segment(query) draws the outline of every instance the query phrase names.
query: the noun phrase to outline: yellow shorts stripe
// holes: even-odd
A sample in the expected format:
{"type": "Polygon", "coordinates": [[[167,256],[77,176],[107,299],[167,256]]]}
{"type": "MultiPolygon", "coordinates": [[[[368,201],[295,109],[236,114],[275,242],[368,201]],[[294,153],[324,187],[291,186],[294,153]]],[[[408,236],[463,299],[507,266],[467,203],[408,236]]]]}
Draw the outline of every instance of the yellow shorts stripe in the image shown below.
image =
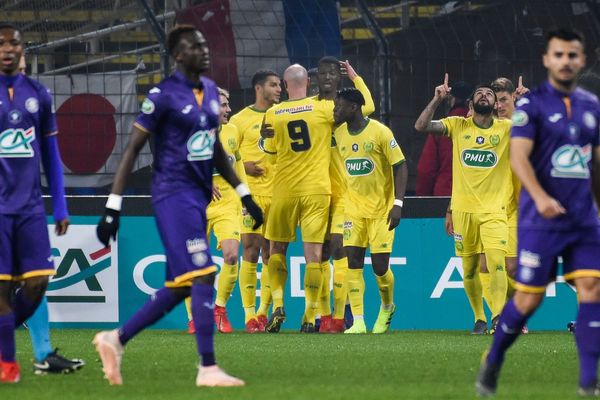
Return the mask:
{"type": "Polygon", "coordinates": [[[184,283],[191,283],[194,278],[207,275],[218,271],[216,264],[208,267],[198,270],[188,272],[179,276],[175,277],[174,281],[165,282],[165,286],[172,287],[189,286],[184,283]]]}
{"type": "Polygon", "coordinates": [[[6,274],[0,274],[0,281],[12,281],[13,279],[12,275],[6,274]]]}
{"type": "Polygon", "coordinates": [[[573,280],[579,278],[587,277],[600,278],[600,271],[598,270],[592,270],[580,269],[582,270],[578,270],[568,273],[564,274],[564,278],[568,281],[573,280]]]}
{"type": "Polygon", "coordinates": [[[56,274],[56,273],[55,269],[47,269],[43,270],[39,270],[31,271],[21,275],[13,277],[13,280],[18,281],[26,279],[33,277],[42,276],[52,276],[56,274]]]}

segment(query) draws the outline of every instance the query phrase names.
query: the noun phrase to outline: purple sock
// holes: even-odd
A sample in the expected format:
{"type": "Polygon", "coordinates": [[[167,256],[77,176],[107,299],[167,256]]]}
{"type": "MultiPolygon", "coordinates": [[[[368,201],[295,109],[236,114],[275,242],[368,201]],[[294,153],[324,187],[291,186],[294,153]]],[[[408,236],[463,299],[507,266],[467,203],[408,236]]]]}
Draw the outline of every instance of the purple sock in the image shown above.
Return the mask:
{"type": "Polygon", "coordinates": [[[149,300],[119,329],[119,338],[123,346],[132,338],[145,328],[156,322],[169,312],[178,304],[183,300],[183,297],[177,295],[169,288],[163,287],[153,294],[149,300]]]}
{"type": "Polygon", "coordinates": [[[192,305],[192,312],[196,333],[196,337],[198,352],[201,358],[202,366],[211,366],[216,364],[214,346],[214,331],[215,327],[214,318],[214,289],[212,285],[202,284],[194,284],[191,291],[192,305]]]}
{"type": "Polygon", "coordinates": [[[576,322],[575,337],[578,350],[580,366],[579,387],[587,388],[595,386],[597,381],[598,362],[600,355],[600,303],[580,303],[576,322]]]}
{"type": "Polygon", "coordinates": [[[497,328],[494,334],[493,342],[487,358],[488,363],[497,365],[501,365],[503,363],[505,353],[521,333],[521,330],[529,317],[522,314],[516,309],[512,298],[505,306],[501,313],[497,328]]]}
{"type": "Polygon", "coordinates": [[[8,313],[10,314],[2,315],[0,317],[0,353],[2,361],[7,362],[14,362],[15,360],[16,347],[15,344],[15,316],[13,312],[8,313]]]}
{"type": "Polygon", "coordinates": [[[16,327],[20,326],[28,319],[32,316],[37,309],[40,303],[43,298],[41,295],[37,301],[29,299],[25,294],[23,290],[20,289],[16,291],[13,302],[14,318],[16,327]]]}

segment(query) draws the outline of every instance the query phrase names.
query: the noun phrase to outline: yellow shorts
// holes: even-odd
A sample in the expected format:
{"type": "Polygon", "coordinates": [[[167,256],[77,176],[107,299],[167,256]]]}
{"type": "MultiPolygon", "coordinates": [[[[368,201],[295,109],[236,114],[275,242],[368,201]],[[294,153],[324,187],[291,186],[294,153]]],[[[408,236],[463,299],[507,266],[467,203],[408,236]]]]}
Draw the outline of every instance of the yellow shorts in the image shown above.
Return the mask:
{"type": "Polygon", "coordinates": [[[344,199],[337,197],[332,197],[329,218],[329,227],[328,234],[344,234],[344,199]]]}
{"type": "Polygon", "coordinates": [[[517,257],[517,230],[518,212],[516,208],[507,218],[508,230],[508,241],[507,248],[506,257],[517,257]]]}
{"type": "Polygon", "coordinates": [[[271,204],[273,198],[270,196],[253,195],[253,198],[257,205],[262,209],[264,221],[262,226],[255,230],[252,228],[255,222],[253,218],[248,214],[246,210],[242,206],[242,213],[241,234],[250,234],[252,233],[257,234],[264,236],[266,231],[266,227],[271,204]]]}
{"type": "Polygon", "coordinates": [[[209,237],[211,232],[214,232],[217,242],[217,249],[221,248],[220,243],[224,240],[232,239],[235,240],[240,241],[240,222],[241,208],[239,207],[229,205],[227,206],[209,206],[206,211],[207,219],[207,237],[209,237]]]}
{"type": "Polygon", "coordinates": [[[364,248],[370,247],[371,253],[391,253],[394,239],[394,230],[388,230],[389,224],[386,217],[374,219],[355,217],[346,215],[344,225],[344,231],[343,246],[354,246],[364,248]]]}
{"type": "Polygon", "coordinates": [[[306,195],[308,196],[288,197],[274,197],[269,211],[270,215],[266,228],[265,239],[281,242],[292,242],[296,240],[296,227],[300,226],[303,242],[318,243],[323,243],[325,239],[328,225],[330,202],[330,195],[306,195]]]}
{"type": "Polygon", "coordinates": [[[454,229],[455,252],[457,256],[468,256],[480,253],[488,249],[496,249],[506,251],[508,239],[508,229],[506,213],[469,213],[457,211],[453,211],[452,217],[454,229]]]}

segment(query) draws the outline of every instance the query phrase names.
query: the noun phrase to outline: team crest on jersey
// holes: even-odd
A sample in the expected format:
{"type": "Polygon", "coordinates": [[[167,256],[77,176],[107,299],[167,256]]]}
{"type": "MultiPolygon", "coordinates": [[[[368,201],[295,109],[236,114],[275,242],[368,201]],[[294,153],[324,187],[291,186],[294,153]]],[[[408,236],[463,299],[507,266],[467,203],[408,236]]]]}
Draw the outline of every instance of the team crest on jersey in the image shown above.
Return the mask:
{"type": "Polygon", "coordinates": [[[187,161],[199,161],[211,159],[213,155],[214,144],[216,136],[214,130],[199,130],[192,135],[188,140],[187,145],[188,152],[187,161]]]}
{"type": "Polygon", "coordinates": [[[583,121],[586,127],[590,129],[595,129],[597,125],[597,121],[596,118],[593,113],[587,111],[583,113],[583,121]]]}
{"type": "Polygon", "coordinates": [[[500,142],[500,138],[499,135],[492,135],[490,138],[490,142],[493,146],[497,146],[500,142]]]}
{"type": "Polygon", "coordinates": [[[345,160],[345,164],[347,172],[349,176],[363,176],[371,174],[375,168],[374,162],[369,158],[351,158],[345,160]]]}
{"type": "Polygon", "coordinates": [[[38,112],[39,108],[39,102],[36,98],[32,97],[29,97],[25,102],[25,108],[26,108],[28,112],[33,113],[31,114],[38,112]]]}
{"type": "Polygon", "coordinates": [[[465,166],[473,167],[478,168],[490,168],[494,167],[497,163],[498,159],[496,153],[490,150],[472,149],[466,149],[462,151],[461,156],[462,161],[465,166]]]}
{"type": "Polygon", "coordinates": [[[357,152],[359,148],[358,144],[354,143],[353,145],[352,143],[352,150],[353,152],[357,152]]]}
{"type": "Polygon", "coordinates": [[[31,127],[25,130],[23,129],[7,129],[0,133],[0,158],[29,158],[34,156],[34,150],[31,144],[35,138],[35,127],[31,127]]]}
{"type": "Polygon", "coordinates": [[[231,151],[234,151],[236,149],[237,143],[235,139],[233,138],[229,138],[227,142],[229,147],[231,151]]]}
{"type": "Polygon", "coordinates": [[[374,146],[372,142],[367,142],[363,144],[363,147],[366,152],[371,152],[373,150],[373,146],[374,146]]]}
{"type": "Polygon", "coordinates": [[[13,110],[9,112],[8,116],[9,122],[13,124],[17,124],[21,122],[22,120],[22,115],[20,111],[18,110],[13,110]]]}
{"type": "Polygon", "coordinates": [[[553,167],[551,171],[551,176],[561,178],[589,179],[590,174],[588,164],[592,157],[592,148],[590,144],[583,146],[566,144],[560,147],[554,152],[551,159],[553,167]]]}
{"type": "Polygon", "coordinates": [[[484,137],[480,136],[479,135],[476,139],[476,143],[481,145],[481,143],[482,145],[485,141],[484,137]]]}

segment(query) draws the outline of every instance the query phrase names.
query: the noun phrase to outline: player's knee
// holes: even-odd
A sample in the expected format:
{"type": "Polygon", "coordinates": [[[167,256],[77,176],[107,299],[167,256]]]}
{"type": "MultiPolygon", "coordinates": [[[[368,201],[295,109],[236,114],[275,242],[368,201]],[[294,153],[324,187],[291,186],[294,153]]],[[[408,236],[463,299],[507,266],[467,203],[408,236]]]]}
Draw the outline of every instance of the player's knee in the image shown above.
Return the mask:
{"type": "Polygon", "coordinates": [[[520,313],[524,315],[529,315],[534,312],[541,303],[543,298],[543,294],[526,293],[518,290],[514,297],[514,302],[515,306],[520,313]]]}
{"type": "Polygon", "coordinates": [[[239,254],[237,250],[233,250],[223,254],[224,261],[226,264],[233,265],[237,265],[239,254]]]}
{"type": "Polygon", "coordinates": [[[600,279],[596,278],[587,277],[577,279],[576,284],[578,293],[578,297],[580,302],[600,302],[600,279]]]}
{"type": "Polygon", "coordinates": [[[195,284],[199,284],[214,285],[216,273],[212,272],[214,273],[212,273],[194,278],[193,283],[195,284]]]}

